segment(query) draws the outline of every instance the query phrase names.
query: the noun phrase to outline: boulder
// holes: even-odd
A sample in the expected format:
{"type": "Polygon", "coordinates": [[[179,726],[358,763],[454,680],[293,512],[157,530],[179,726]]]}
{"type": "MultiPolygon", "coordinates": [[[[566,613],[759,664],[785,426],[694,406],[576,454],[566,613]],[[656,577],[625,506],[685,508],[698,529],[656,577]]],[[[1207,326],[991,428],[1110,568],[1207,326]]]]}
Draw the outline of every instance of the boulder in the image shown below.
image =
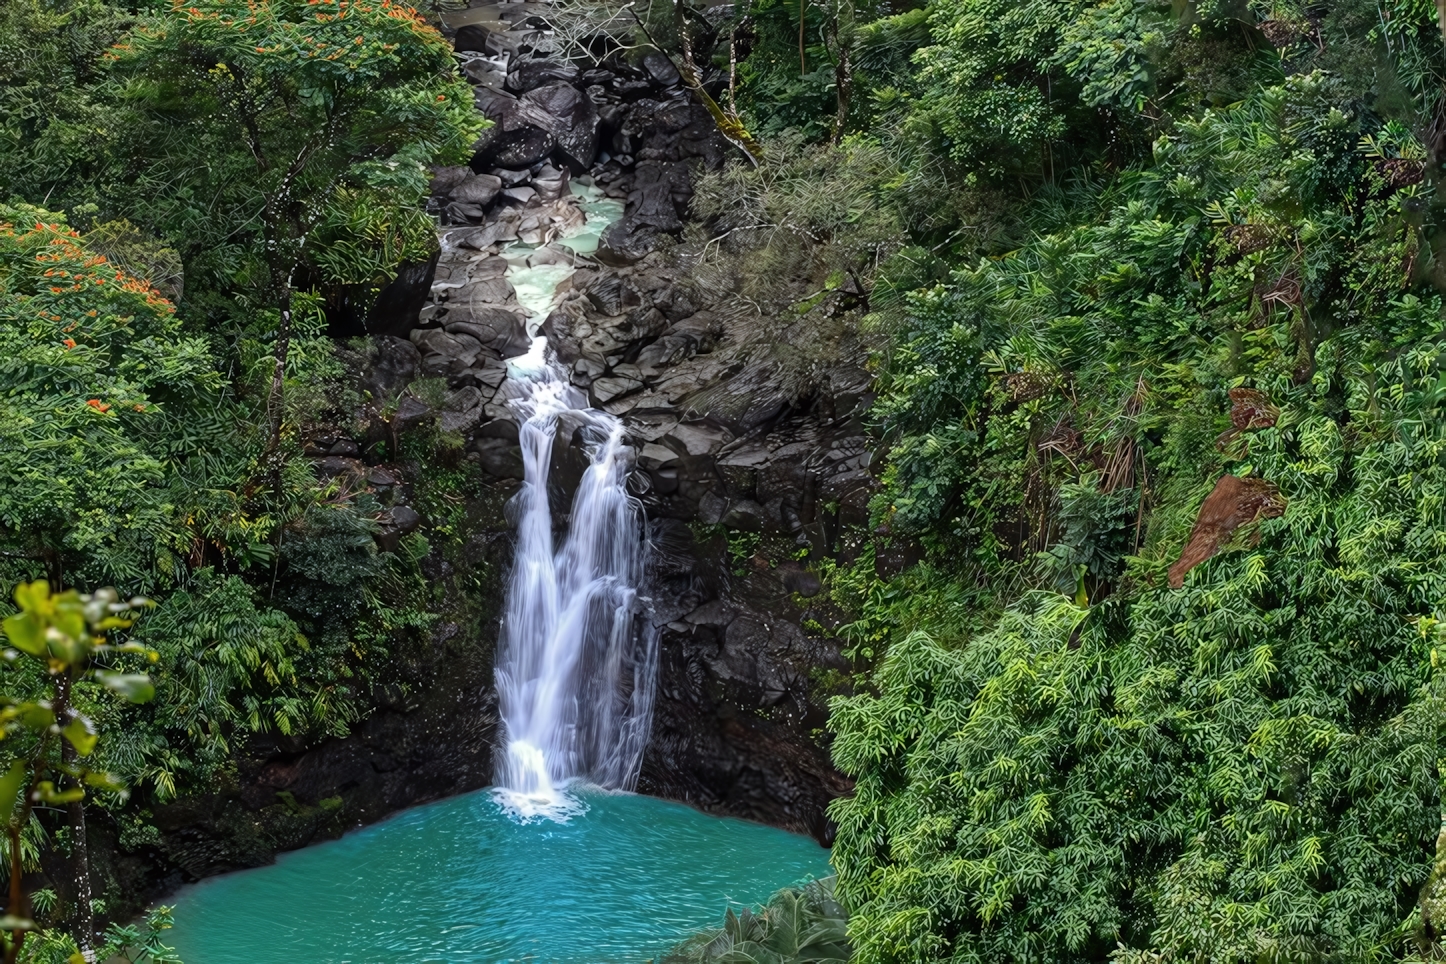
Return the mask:
{"type": "Polygon", "coordinates": [[[642,382],[637,380],[614,376],[607,376],[593,380],[590,387],[590,395],[594,405],[599,406],[620,396],[636,391],[642,387],[642,382]]]}
{"type": "Polygon", "coordinates": [[[403,396],[390,420],[392,428],[399,433],[408,431],[421,425],[430,418],[432,411],[430,407],[414,395],[408,394],[403,396]]]}
{"type": "Polygon", "coordinates": [[[496,306],[479,306],[467,310],[464,320],[452,321],[450,317],[446,329],[449,334],[466,335],[472,337],[502,358],[514,357],[524,353],[529,349],[531,340],[527,333],[525,321],[522,316],[496,306]]]}
{"type": "Polygon", "coordinates": [[[548,156],[557,143],[550,133],[531,125],[525,125],[511,130],[501,130],[474,154],[470,165],[475,171],[495,167],[509,168],[528,167],[548,156]]]}
{"type": "Polygon", "coordinates": [[[496,305],[505,304],[515,299],[515,288],[503,277],[485,277],[468,280],[463,286],[445,291],[448,308],[472,305],[496,305]]]}
{"type": "Polygon", "coordinates": [[[502,438],[482,437],[474,440],[470,449],[477,455],[480,467],[490,475],[500,478],[525,479],[525,472],[520,448],[515,441],[502,438]]]}
{"type": "Polygon", "coordinates": [[[808,598],[815,596],[822,590],[822,583],[820,578],[814,573],[804,569],[796,563],[790,561],[779,565],[775,573],[787,591],[808,598]]]}
{"type": "Polygon", "coordinates": [[[565,167],[559,170],[549,164],[543,166],[539,172],[532,177],[531,186],[541,200],[550,202],[557,200],[569,194],[569,170],[565,167]]]}
{"type": "Polygon", "coordinates": [[[412,342],[396,336],[384,336],[374,339],[370,365],[362,380],[362,388],[376,398],[390,397],[412,380],[420,366],[421,357],[418,349],[412,342]]]}
{"type": "Polygon", "coordinates": [[[430,185],[430,193],[435,196],[446,196],[458,185],[472,175],[471,169],[464,165],[445,167],[432,167],[433,175],[430,185]]]}
{"type": "Polygon", "coordinates": [[[678,424],[662,439],[663,443],[679,454],[694,455],[712,455],[721,449],[733,437],[727,430],[708,424],[695,422],[678,424]]]}
{"type": "Polygon", "coordinates": [[[469,52],[490,53],[494,52],[489,47],[489,42],[492,36],[491,31],[481,25],[469,24],[459,28],[453,40],[454,51],[463,52],[469,52]]]}
{"type": "Polygon", "coordinates": [[[503,168],[494,168],[489,173],[500,179],[505,188],[515,187],[524,183],[531,177],[530,170],[515,170],[503,168]]]}
{"type": "Polygon", "coordinates": [[[665,89],[681,86],[681,75],[670,59],[665,55],[654,50],[645,55],[642,62],[643,67],[654,82],[665,89]]]}
{"type": "Polygon", "coordinates": [[[581,91],[567,83],[550,83],[528,91],[519,98],[513,117],[546,131],[554,138],[557,156],[576,173],[586,172],[596,157],[598,145],[598,113],[591,99],[581,91]]]}
{"type": "Polygon", "coordinates": [[[421,372],[430,376],[443,376],[460,372],[473,364],[481,350],[481,342],[466,334],[452,334],[439,330],[414,330],[411,334],[412,339],[422,353],[421,372]]]}
{"type": "Polygon", "coordinates": [[[623,218],[609,226],[602,238],[597,256],[606,265],[627,265],[640,260],[659,246],[662,235],[681,231],[683,224],[674,198],[681,186],[692,184],[687,168],[680,165],[644,161],[637,166],[623,218]]]}
{"type": "Polygon", "coordinates": [[[608,316],[616,316],[631,308],[640,306],[642,302],[639,293],[621,277],[613,273],[602,274],[588,286],[585,293],[588,300],[599,313],[608,316]]]}
{"type": "Polygon", "coordinates": [[[489,174],[476,174],[462,180],[451,189],[448,196],[454,202],[466,203],[484,206],[491,203],[502,189],[501,179],[489,174]]]}
{"type": "Polygon", "coordinates": [[[521,94],[552,83],[572,84],[578,80],[579,71],[570,64],[552,60],[524,60],[513,63],[507,75],[506,88],[511,92],[521,94]]]}
{"type": "Polygon", "coordinates": [[[409,506],[401,505],[392,507],[387,514],[389,523],[404,533],[409,533],[419,528],[422,523],[422,519],[419,513],[409,506]]]}
{"type": "Polygon", "coordinates": [[[484,140],[497,132],[508,129],[518,104],[517,98],[503,91],[487,87],[479,87],[474,90],[474,102],[478,110],[497,126],[483,134],[484,140]]]}
{"type": "Polygon", "coordinates": [[[443,431],[460,434],[464,434],[474,429],[483,416],[483,407],[488,400],[476,386],[467,386],[453,393],[448,399],[439,419],[439,426],[443,431]]]}
{"type": "Polygon", "coordinates": [[[434,254],[427,262],[402,262],[394,279],[382,288],[366,319],[366,329],[370,334],[405,338],[418,323],[421,310],[428,300],[438,262],[439,254],[434,254]]]}

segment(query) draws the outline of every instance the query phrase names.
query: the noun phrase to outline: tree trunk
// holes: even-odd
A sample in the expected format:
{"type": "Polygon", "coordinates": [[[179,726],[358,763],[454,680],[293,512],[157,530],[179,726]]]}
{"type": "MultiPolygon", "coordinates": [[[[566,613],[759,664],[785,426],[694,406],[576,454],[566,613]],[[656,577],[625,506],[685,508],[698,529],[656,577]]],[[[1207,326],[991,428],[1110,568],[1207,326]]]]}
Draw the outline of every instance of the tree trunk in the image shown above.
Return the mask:
{"type": "Polygon", "coordinates": [[[798,43],[798,50],[800,61],[800,76],[807,76],[806,63],[805,31],[807,0],[798,0],[799,6],[798,43]]]}
{"type": "Polygon", "coordinates": [[[835,68],[836,84],[837,109],[832,141],[836,146],[841,141],[846,128],[851,99],[852,77],[850,50],[848,44],[840,44],[839,57],[835,68]]]}
{"type": "Polygon", "coordinates": [[[269,458],[279,450],[281,433],[284,417],[284,380],[291,335],[291,292],[288,282],[279,299],[280,304],[279,323],[273,353],[274,361],[272,379],[267,398],[268,434],[265,453],[269,458]]]}
{"type": "MultiPolygon", "coordinates": [[[[72,842],[76,888],[76,913],[75,938],[82,955],[87,962],[94,962],[96,958],[95,941],[95,925],[92,904],[92,891],[87,837],[83,801],[75,801],[68,804],[70,834],[72,842]]],[[[67,742],[65,747],[70,749],[71,756],[74,752],[67,742]]]]}
{"type": "MultiPolygon", "coordinates": [[[[87,962],[95,962],[95,931],[88,847],[83,800],[68,803],[69,828],[74,866],[76,905],[74,936],[82,955],[87,962]]],[[[62,674],[57,681],[57,697],[54,703],[57,724],[63,728],[75,714],[71,705],[71,681],[68,675],[62,674]]],[[[76,763],[77,751],[67,739],[61,738],[60,743],[62,761],[71,767],[76,763]]]]}

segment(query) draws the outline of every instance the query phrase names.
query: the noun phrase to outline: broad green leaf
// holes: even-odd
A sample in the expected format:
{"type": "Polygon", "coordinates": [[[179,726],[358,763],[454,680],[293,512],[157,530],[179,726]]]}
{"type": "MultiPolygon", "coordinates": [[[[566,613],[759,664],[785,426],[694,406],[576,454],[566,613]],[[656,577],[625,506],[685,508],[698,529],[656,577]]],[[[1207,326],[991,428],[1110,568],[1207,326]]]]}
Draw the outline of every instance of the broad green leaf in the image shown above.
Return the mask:
{"type": "Polygon", "coordinates": [[[3,620],[3,627],[6,635],[14,647],[34,656],[42,656],[46,650],[44,626],[29,613],[18,613],[3,620]]]}
{"type": "Polygon", "coordinates": [[[125,782],[115,775],[104,771],[85,771],[82,776],[83,781],[88,785],[98,788],[116,791],[124,790],[126,786],[125,782]]]}
{"type": "Polygon", "coordinates": [[[90,722],[86,717],[76,714],[61,732],[81,756],[89,756],[93,751],[98,740],[98,736],[90,722]]]}
{"type": "Polygon", "coordinates": [[[41,781],[36,786],[35,792],[39,801],[48,804],[67,804],[83,800],[85,796],[84,788],[74,787],[64,790],[58,790],[52,781],[41,781]]]}
{"type": "Polygon", "coordinates": [[[23,761],[15,760],[0,779],[0,825],[8,825],[12,816],[27,774],[27,770],[23,761]]]}
{"type": "Polygon", "coordinates": [[[104,685],[118,693],[131,703],[146,703],[154,697],[154,684],[147,674],[125,674],[112,671],[100,670],[95,673],[96,679],[104,685]]]}
{"type": "Polygon", "coordinates": [[[17,714],[24,725],[33,730],[44,730],[55,723],[54,713],[48,705],[40,703],[25,703],[16,707],[17,714]]]}

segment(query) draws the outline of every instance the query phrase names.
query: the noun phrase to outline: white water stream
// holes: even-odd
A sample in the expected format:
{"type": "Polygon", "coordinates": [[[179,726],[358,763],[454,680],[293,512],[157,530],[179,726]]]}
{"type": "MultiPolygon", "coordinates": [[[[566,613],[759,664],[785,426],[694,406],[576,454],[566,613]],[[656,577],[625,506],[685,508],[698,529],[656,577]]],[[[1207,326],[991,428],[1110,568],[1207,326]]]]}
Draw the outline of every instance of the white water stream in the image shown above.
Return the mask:
{"type": "MultiPolygon", "coordinates": [[[[645,542],[641,506],[625,489],[634,456],[619,419],[588,407],[584,395],[572,386],[538,329],[551,305],[556,287],[573,269],[562,265],[525,266],[527,250],[516,246],[503,254],[512,264],[507,276],[530,315],[531,351],[508,362],[507,399],[518,418],[525,479],[510,507],[519,532],[499,647],[496,678],[506,750],[498,758],[496,780],[500,799],[519,815],[563,817],[576,808],[565,787],[576,780],[627,791],[635,786],[651,720],[657,660],[657,639],[641,616],[645,542]],[[560,427],[570,435],[580,428],[590,460],[572,502],[569,528],[558,545],[549,496],[549,470],[560,427]]],[[[585,200],[588,222],[582,234],[561,242],[582,254],[590,254],[617,203],[585,200]]]]}

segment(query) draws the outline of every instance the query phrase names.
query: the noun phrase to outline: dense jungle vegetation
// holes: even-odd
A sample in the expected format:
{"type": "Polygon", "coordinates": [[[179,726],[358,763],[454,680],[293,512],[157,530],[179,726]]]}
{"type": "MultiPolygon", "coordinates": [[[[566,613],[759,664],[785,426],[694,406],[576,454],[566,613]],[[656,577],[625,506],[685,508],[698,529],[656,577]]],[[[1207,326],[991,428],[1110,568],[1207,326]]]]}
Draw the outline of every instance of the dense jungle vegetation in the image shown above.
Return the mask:
{"type": "MultiPolygon", "coordinates": [[[[12,648],[50,661],[15,661],[5,673],[4,744],[0,798],[39,785],[36,807],[5,808],[16,866],[80,885],[12,897],[4,922],[6,960],[63,960],[77,948],[63,929],[24,939],[30,924],[65,924],[84,949],[113,960],[163,961],[162,918],[97,939],[92,914],[127,913],[132,895],[87,872],[82,794],[128,850],[155,841],[149,806],[233,782],[236,753],[252,735],[305,738],[346,733],[380,686],[401,692],[416,683],[409,656],[435,617],[417,563],[431,548],[417,533],[378,549],[378,506],[369,494],[318,482],[301,454],[303,425],[347,418],[364,403],[347,371],[347,346],[325,336],[328,315],[365,309],[402,261],[427,259],[437,243],[422,204],[431,165],[465,158],[482,125],[445,39],[412,8],[392,3],[198,1],[195,5],[18,0],[0,5],[0,470],[0,582],[17,586],[17,603],[80,612],[79,591],[113,586],[160,602],[125,634],[125,646],[62,658],[6,621],[12,648]],[[101,681],[146,671],[148,701],[138,706],[101,681]],[[25,710],[45,698],[49,723],[25,710]],[[67,679],[59,701],[47,688],[67,679]]],[[[446,541],[445,510],[431,538],[446,541]]]]}
{"type": "MultiPolygon", "coordinates": [[[[686,242],[709,244],[755,301],[847,288],[853,300],[798,375],[846,342],[876,373],[880,485],[863,554],[821,561],[859,675],[832,707],[833,757],[858,787],[835,805],[837,893],[797,892],[680,949],[681,960],[838,960],[842,907],[854,961],[869,962],[1329,962],[1442,960],[1446,895],[1440,739],[1446,712],[1446,370],[1446,219],[1436,193],[1446,149],[1446,49],[1436,7],[1418,0],[1020,0],[756,1],[734,7],[696,6],[710,42],[651,17],[653,36],[699,60],[724,115],[760,153],[702,180],[686,242]],[[779,923],[812,915],[817,942],[779,923]],[[902,573],[882,561],[902,552],[920,560],[902,573]]],[[[377,686],[409,686],[408,654],[435,615],[417,563],[433,548],[416,533],[381,552],[371,496],[318,484],[301,459],[302,427],[363,405],[327,319],[364,310],[398,265],[432,253],[425,164],[463,161],[480,126],[445,40],[414,11],[386,0],[197,0],[190,6],[97,0],[7,0],[0,21],[0,583],[29,585],[17,598],[0,720],[7,865],[84,864],[85,814],[113,822],[125,847],[153,840],[147,807],[229,780],[236,747],[252,735],[345,734],[377,686]],[[159,601],[132,626],[130,603],[60,593],[110,586],[159,601]]],[[[162,916],[97,938],[91,919],[111,898],[100,881],[93,901],[45,890],[10,902],[5,959],[64,960],[80,945],[122,959],[163,961],[162,916]]]]}
{"type": "Polygon", "coordinates": [[[832,808],[840,830],[833,857],[856,961],[1197,962],[1438,960],[1441,956],[1441,608],[1446,597],[1441,208],[1444,52],[1436,8],[1423,3],[1016,2],[940,0],[916,10],[837,4],[759,4],[750,15],[754,47],[737,75],[739,113],[762,137],[810,142],[714,184],[716,198],[754,198],[753,222],[792,225],[754,238],[776,260],[867,274],[878,398],[872,413],[886,447],[873,550],[833,574],[832,591],[857,617],[845,630],[854,655],[869,666],[854,694],[833,701],[834,759],[858,787],[832,808]],[[896,577],[876,576],[876,557],[912,542],[924,559],[896,577]],[[848,185],[848,208],[826,224],[816,190],[848,185]]]}

